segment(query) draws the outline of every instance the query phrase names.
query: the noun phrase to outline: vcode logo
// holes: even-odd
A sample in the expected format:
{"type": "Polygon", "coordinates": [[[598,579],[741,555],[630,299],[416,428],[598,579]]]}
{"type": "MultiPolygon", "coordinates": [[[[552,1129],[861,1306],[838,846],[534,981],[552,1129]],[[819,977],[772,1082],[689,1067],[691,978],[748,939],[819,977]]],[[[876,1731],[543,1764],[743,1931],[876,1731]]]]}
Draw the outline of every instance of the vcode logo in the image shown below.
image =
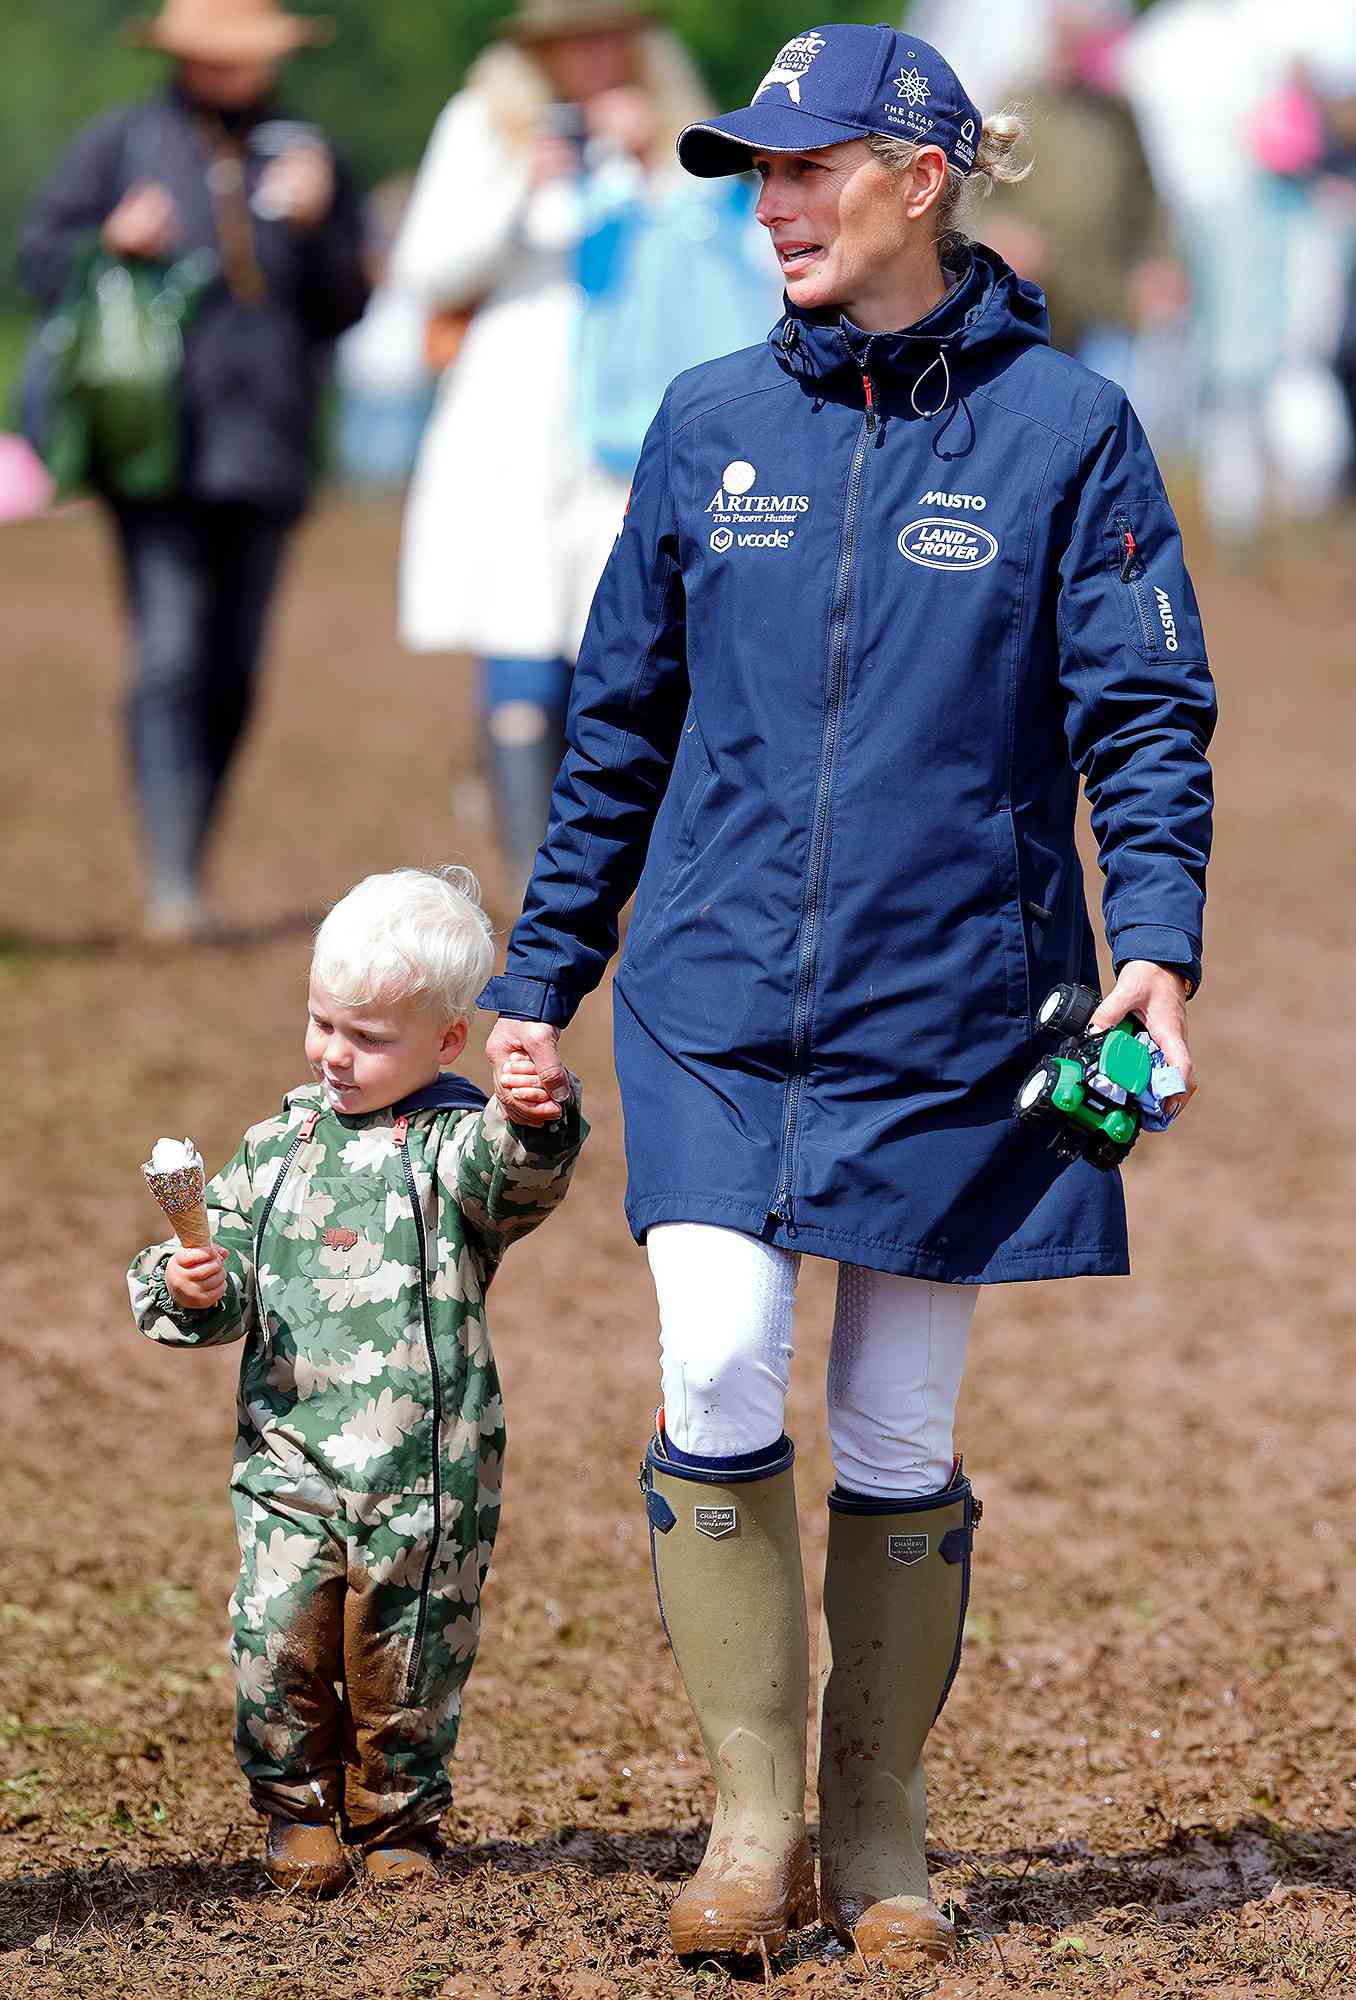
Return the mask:
{"type": "Polygon", "coordinates": [[[925,518],[912,523],[901,531],[897,543],[900,553],[913,563],[936,570],[951,571],[975,570],[985,566],[995,558],[999,549],[997,538],[987,530],[976,526],[938,518],[925,518]]]}

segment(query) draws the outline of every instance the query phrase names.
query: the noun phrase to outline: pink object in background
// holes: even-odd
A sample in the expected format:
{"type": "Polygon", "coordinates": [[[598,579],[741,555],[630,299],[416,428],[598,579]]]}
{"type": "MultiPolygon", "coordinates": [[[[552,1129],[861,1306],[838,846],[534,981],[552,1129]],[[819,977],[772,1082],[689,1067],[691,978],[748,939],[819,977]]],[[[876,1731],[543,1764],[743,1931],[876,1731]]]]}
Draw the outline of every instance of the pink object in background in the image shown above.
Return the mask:
{"type": "Polygon", "coordinates": [[[1251,149],[1257,162],[1273,174],[1291,176],[1313,172],[1323,153],[1323,127],[1318,104],[1310,92],[1294,82],[1280,89],[1259,107],[1248,126],[1251,149]]]}
{"type": "Polygon", "coordinates": [[[46,511],[53,497],[53,483],[44,465],[24,438],[17,434],[0,432],[0,523],[34,517],[46,511]]]}

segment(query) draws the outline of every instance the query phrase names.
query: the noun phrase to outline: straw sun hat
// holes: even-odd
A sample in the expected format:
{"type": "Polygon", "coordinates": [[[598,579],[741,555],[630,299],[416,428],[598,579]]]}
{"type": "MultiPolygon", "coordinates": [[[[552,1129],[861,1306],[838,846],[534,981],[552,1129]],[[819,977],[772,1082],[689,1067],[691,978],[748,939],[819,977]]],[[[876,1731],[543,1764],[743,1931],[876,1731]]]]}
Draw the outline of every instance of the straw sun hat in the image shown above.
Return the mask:
{"type": "Polygon", "coordinates": [[[501,36],[523,43],[585,35],[617,29],[643,28],[654,24],[656,18],[653,8],[641,4],[641,0],[523,0],[517,11],[500,23],[497,31],[501,36]]]}
{"type": "Polygon", "coordinates": [[[305,46],[328,42],[334,35],[334,22],[326,17],[289,15],[275,0],[167,0],[159,16],[135,19],[126,26],[127,38],[140,45],[188,60],[239,62],[277,59],[305,46]]]}

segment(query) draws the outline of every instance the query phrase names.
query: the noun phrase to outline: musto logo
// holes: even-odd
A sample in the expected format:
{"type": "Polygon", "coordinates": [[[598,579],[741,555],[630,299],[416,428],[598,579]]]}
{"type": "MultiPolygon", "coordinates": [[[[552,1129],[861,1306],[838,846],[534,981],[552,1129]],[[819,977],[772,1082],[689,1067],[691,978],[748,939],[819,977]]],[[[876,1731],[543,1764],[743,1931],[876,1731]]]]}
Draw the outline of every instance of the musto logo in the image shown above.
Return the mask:
{"type": "Polygon", "coordinates": [[[912,523],[900,532],[897,545],[901,554],[914,563],[936,570],[957,571],[978,569],[990,563],[998,553],[999,543],[993,534],[978,526],[940,518],[926,518],[912,523]]]}
{"type": "Polygon", "coordinates": [[[810,508],[810,497],[803,494],[764,494],[754,491],[758,475],[755,467],[745,460],[735,460],[725,467],[720,484],[705,511],[714,524],[709,539],[710,549],[720,555],[733,549],[789,549],[794,539],[795,527],[810,508]]]}

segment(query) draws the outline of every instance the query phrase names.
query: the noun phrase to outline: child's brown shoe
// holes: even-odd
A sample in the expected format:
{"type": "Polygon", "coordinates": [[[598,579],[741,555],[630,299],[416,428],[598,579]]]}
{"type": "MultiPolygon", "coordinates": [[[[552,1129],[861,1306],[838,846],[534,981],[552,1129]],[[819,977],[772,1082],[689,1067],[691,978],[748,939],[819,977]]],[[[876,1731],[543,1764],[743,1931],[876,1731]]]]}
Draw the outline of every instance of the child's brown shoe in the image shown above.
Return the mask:
{"type": "Polygon", "coordinates": [[[405,1838],[373,1844],[364,1850],[364,1861],[368,1879],[374,1886],[431,1886],[437,1879],[435,1860],[437,1849],[433,1843],[415,1834],[405,1838]]]}
{"type": "Polygon", "coordinates": [[[323,1897],[336,1895],[352,1881],[349,1864],[332,1825],[299,1823],[273,1815],[269,1820],[264,1859],[265,1872],[276,1887],[323,1897]]]}

